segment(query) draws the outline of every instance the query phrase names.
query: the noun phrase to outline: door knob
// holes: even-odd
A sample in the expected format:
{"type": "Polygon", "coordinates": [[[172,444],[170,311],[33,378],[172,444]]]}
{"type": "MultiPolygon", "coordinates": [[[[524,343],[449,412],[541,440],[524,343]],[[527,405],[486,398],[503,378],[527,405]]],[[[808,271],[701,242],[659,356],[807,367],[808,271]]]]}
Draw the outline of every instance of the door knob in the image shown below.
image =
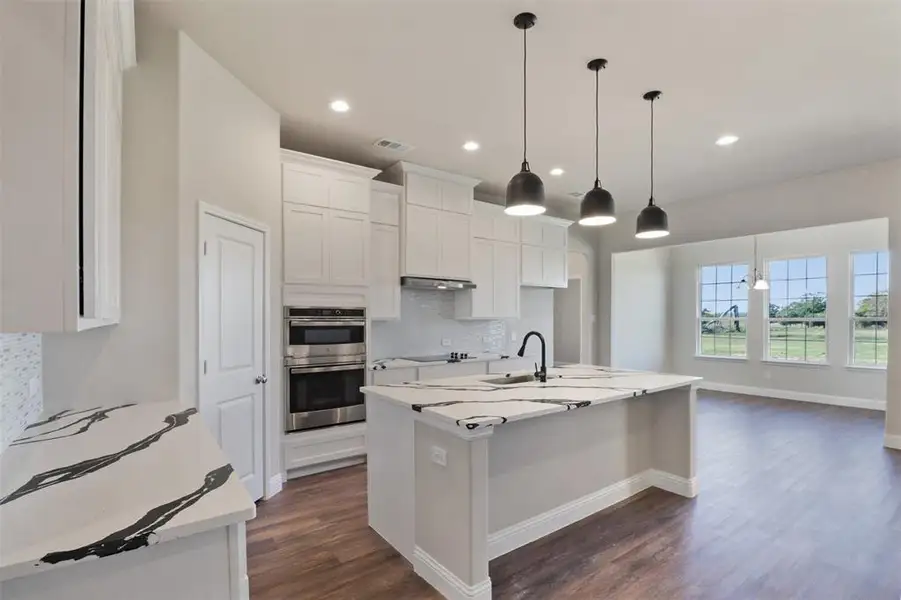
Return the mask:
{"type": "Polygon", "coordinates": [[[257,384],[264,384],[268,382],[268,377],[264,375],[260,375],[256,377],[255,382],[257,384]]]}

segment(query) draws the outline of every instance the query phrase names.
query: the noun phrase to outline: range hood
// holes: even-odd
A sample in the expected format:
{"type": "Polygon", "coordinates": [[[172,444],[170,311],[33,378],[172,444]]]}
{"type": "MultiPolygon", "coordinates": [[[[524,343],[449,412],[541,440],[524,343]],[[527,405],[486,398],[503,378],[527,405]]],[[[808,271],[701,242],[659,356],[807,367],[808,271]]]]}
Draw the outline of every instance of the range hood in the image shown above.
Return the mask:
{"type": "Polygon", "coordinates": [[[472,282],[468,280],[436,278],[416,277],[404,276],[400,278],[400,283],[402,288],[456,291],[476,289],[476,285],[472,282]]]}

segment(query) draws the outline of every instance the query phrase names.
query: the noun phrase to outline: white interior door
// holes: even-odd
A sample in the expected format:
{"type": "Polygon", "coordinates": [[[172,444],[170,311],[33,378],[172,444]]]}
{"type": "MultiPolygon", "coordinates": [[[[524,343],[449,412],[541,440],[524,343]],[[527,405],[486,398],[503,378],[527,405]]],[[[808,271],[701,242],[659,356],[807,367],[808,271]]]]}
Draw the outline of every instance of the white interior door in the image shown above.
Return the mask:
{"type": "Polygon", "coordinates": [[[202,416],[217,439],[239,478],[245,485],[254,501],[262,497],[264,488],[263,454],[265,369],[264,364],[264,237],[263,232],[205,213],[202,216],[201,233],[205,248],[200,265],[201,354],[202,368],[199,405],[202,416]]]}

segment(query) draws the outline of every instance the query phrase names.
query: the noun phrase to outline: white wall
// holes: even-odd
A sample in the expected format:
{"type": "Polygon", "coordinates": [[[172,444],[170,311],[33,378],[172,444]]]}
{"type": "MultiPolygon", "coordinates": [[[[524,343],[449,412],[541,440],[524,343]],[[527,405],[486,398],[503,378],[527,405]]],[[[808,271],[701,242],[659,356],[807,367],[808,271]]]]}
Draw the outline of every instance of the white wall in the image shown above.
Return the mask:
{"type": "MultiPolygon", "coordinates": [[[[548,346],[548,363],[553,364],[553,289],[521,288],[520,318],[470,321],[455,320],[454,292],[402,289],[401,321],[373,321],[368,351],[370,359],[439,354],[455,351],[472,352],[505,352],[511,354],[518,350],[523,336],[530,330],[537,330],[545,336],[548,346]],[[451,346],[443,347],[440,341],[445,338],[451,340],[451,346]]],[[[533,339],[527,351],[529,355],[538,355],[540,350],[533,339]]]]}
{"type": "Polygon", "coordinates": [[[809,256],[826,256],[828,268],[827,351],[829,364],[820,366],[798,365],[763,360],[766,354],[765,342],[767,293],[758,291],[749,291],[747,359],[697,357],[698,267],[704,264],[744,263],[753,268],[753,237],[734,238],[672,247],[671,321],[673,330],[669,351],[676,373],[701,376],[713,382],[813,394],[885,401],[886,377],[884,370],[849,368],[851,297],[850,252],[883,249],[888,246],[888,219],[874,220],[789,231],[758,236],[759,267],[763,268],[767,260],[809,256]]]}
{"type": "Polygon", "coordinates": [[[134,402],[169,401],[178,399],[178,240],[177,236],[178,170],[177,125],[178,96],[177,77],[178,39],[175,31],[162,26],[146,15],[139,4],[136,22],[139,65],[126,73],[124,82],[122,204],[122,313],[120,325],[73,334],[53,334],[44,336],[45,404],[50,411],[134,402]]]}
{"type": "Polygon", "coordinates": [[[651,249],[612,255],[611,351],[610,366],[630,369],[667,372],[672,368],[669,346],[670,332],[669,308],[670,289],[670,253],[668,249],[651,249]]]}
{"type": "MultiPolygon", "coordinates": [[[[127,74],[124,89],[122,321],[119,326],[71,335],[47,335],[44,343],[46,405],[55,409],[133,402],[180,400],[187,405],[197,405],[198,325],[197,260],[198,245],[198,202],[203,201],[269,226],[271,251],[268,408],[275,412],[270,433],[274,448],[280,443],[281,357],[281,224],[279,115],[251,92],[182,33],[174,31],[147,13],[139,2],[136,17],[139,66],[127,74]]],[[[280,452],[270,452],[269,472],[280,472],[280,452]]]]}
{"type": "Polygon", "coordinates": [[[597,350],[596,324],[597,320],[597,273],[595,251],[593,244],[595,232],[592,228],[584,227],[575,223],[568,228],[568,278],[580,278],[582,282],[581,298],[582,312],[581,320],[583,329],[581,337],[581,354],[583,363],[596,364],[597,350]]]}
{"type": "MultiPolygon", "coordinates": [[[[652,247],[712,240],[884,217],[889,218],[889,249],[898,256],[901,243],[901,158],[888,161],[841,170],[716,196],[667,204],[663,195],[661,205],[667,211],[672,234],[667,238],[655,240],[638,240],[634,238],[635,214],[621,216],[617,223],[603,228],[598,237],[598,268],[599,306],[598,332],[601,364],[610,363],[611,253],[652,247]]],[[[890,352],[887,376],[888,387],[886,433],[901,436],[901,352],[890,352]]],[[[901,281],[901,260],[893,260],[891,277],[894,287],[901,281]]],[[[901,327],[890,329],[890,346],[901,349],[901,327]]],[[[901,315],[901,294],[892,293],[890,311],[901,315]]]]}

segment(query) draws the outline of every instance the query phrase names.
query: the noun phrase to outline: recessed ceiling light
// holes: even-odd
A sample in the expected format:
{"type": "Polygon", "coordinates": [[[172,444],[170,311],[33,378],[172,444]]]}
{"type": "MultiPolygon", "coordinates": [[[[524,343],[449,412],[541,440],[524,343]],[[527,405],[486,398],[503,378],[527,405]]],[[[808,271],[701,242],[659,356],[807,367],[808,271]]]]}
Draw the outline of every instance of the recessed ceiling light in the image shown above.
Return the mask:
{"type": "Polygon", "coordinates": [[[557,167],[551,169],[549,173],[553,176],[560,176],[564,174],[564,169],[557,167]]]}
{"type": "Polygon", "coordinates": [[[344,100],[339,99],[331,102],[330,105],[331,110],[335,111],[340,113],[347,112],[350,108],[349,104],[344,100]]]}
{"type": "Polygon", "coordinates": [[[719,146],[728,146],[733,144],[740,139],[736,136],[731,134],[727,134],[718,138],[715,143],[719,146]]]}
{"type": "Polygon", "coordinates": [[[478,150],[480,147],[479,143],[475,141],[468,141],[464,143],[463,148],[465,150],[471,152],[478,150]]]}

